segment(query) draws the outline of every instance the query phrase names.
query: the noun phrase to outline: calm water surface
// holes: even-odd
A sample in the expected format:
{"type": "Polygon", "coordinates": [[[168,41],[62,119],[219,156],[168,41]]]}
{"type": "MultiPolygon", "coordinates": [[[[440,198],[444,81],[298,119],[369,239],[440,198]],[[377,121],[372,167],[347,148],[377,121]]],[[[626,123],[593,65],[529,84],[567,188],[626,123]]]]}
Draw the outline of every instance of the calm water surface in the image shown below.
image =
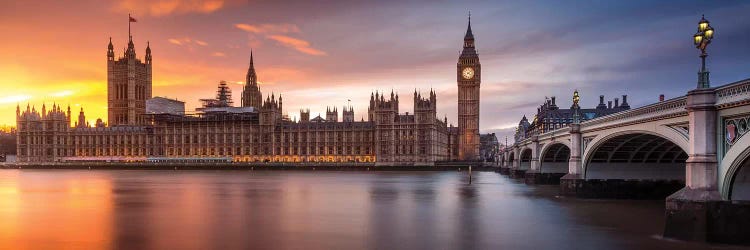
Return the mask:
{"type": "Polygon", "coordinates": [[[108,249],[466,249],[684,249],[731,248],[726,246],[697,244],[661,239],[664,217],[664,201],[587,200],[557,197],[557,186],[529,186],[501,175],[489,172],[475,173],[473,184],[468,186],[466,172],[339,172],[247,171],[113,171],[59,170],[1,170],[0,175],[0,249],[108,249]]]}

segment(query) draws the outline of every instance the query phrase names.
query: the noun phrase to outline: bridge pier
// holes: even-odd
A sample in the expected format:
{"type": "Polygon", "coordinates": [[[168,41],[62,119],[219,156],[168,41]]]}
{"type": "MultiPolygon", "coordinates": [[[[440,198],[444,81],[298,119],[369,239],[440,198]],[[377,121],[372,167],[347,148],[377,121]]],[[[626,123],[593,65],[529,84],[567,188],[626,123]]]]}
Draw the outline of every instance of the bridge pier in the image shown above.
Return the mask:
{"type": "Polygon", "coordinates": [[[541,181],[540,163],[539,156],[540,152],[539,151],[539,145],[538,136],[532,136],[532,153],[530,163],[530,169],[524,172],[524,180],[526,184],[536,184],[541,181]]]}
{"type": "Polygon", "coordinates": [[[525,180],[526,184],[537,185],[544,185],[553,184],[557,185],[561,183],[561,178],[567,174],[561,173],[545,173],[538,171],[534,170],[530,170],[525,173],[525,180]]]}
{"type": "Polygon", "coordinates": [[[510,168],[504,168],[506,167],[502,168],[501,168],[499,173],[503,175],[509,175],[510,173],[510,168]]]}
{"type": "Polygon", "coordinates": [[[705,241],[714,241],[722,227],[732,223],[726,220],[726,215],[722,221],[721,213],[718,209],[723,202],[718,190],[717,134],[718,134],[717,123],[716,94],[713,88],[691,90],[687,95],[686,109],[688,110],[689,120],[690,152],[686,164],[686,186],[666,199],[666,219],[664,236],[686,240],[705,241]]]}
{"type": "Polygon", "coordinates": [[[583,181],[582,170],[582,161],[581,157],[582,153],[582,137],[580,129],[580,124],[574,123],[569,125],[570,129],[570,141],[571,139],[570,157],[568,163],[568,173],[560,178],[560,194],[567,196],[575,196],[579,187],[583,181]]]}
{"type": "Polygon", "coordinates": [[[502,163],[502,164],[499,170],[499,173],[504,175],[508,175],[509,173],[510,168],[512,164],[510,157],[510,152],[507,152],[507,148],[504,153],[504,157],[502,163]]]}
{"type": "Polygon", "coordinates": [[[513,153],[514,157],[513,159],[511,168],[509,170],[509,176],[512,178],[518,178],[520,172],[521,166],[520,148],[516,147],[514,147],[514,151],[513,153]]]}
{"type": "Polygon", "coordinates": [[[580,176],[566,175],[560,179],[560,191],[561,195],[578,197],[579,198],[594,198],[617,199],[662,199],[684,186],[683,181],[673,180],[636,180],[614,179],[585,179],[580,176]]]}
{"type": "Polygon", "coordinates": [[[516,179],[525,179],[525,173],[528,171],[524,169],[512,169],[510,172],[510,177],[516,179]]]}
{"type": "Polygon", "coordinates": [[[504,165],[506,166],[501,167],[499,173],[503,175],[509,175],[510,173],[510,167],[507,166],[509,165],[504,165]]]}
{"type": "Polygon", "coordinates": [[[571,174],[569,173],[560,178],[560,195],[567,196],[576,196],[584,180],[580,175],[576,174],[571,174]]]}

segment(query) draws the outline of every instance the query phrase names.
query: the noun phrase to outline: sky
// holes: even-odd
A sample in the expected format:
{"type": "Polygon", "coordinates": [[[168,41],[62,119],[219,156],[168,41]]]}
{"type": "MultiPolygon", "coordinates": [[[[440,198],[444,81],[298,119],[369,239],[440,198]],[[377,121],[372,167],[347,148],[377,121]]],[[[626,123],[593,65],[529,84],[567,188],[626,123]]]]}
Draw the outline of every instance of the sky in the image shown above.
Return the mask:
{"type": "Polygon", "coordinates": [[[232,82],[234,101],[238,104],[252,48],[261,91],[284,96],[284,112],[296,118],[300,108],[309,108],[313,116],[324,112],[327,106],[341,107],[351,101],[357,119],[365,116],[371,91],[394,91],[401,95],[400,112],[413,112],[411,96],[415,89],[424,94],[436,89],[439,118],[447,116],[449,123],[456,124],[457,111],[456,63],[461,50],[469,11],[482,67],[480,133],[496,132],[501,143],[509,137],[523,115],[532,116],[548,96],[557,96],[557,106],[569,107],[574,89],[580,91],[582,107],[595,107],[601,94],[608,100],[627,94],[630,105],[636,107],[656,102],[660,93],[669,98],[680,96],[695,87],[700,60],[691,38],[703,13],[717,32],[708,50],[712,86],[722,85],[750,77],[750,2],[742,1],[364,1],[140,0],[20,1],[0,0],[0,125],[15,125],[15,106],[70,105],[75,113],[83,107],[89,122],[106,116],[106,48],[111,36],[117,56],[121,56],[127,43],[128,13],[138,20],[131,27],[138,58],[143,58],[147,42],[153,53],[153,95],[184,100],[189,111],[199,106],[198,99],[214,97],[218,81],[232,82]]]}

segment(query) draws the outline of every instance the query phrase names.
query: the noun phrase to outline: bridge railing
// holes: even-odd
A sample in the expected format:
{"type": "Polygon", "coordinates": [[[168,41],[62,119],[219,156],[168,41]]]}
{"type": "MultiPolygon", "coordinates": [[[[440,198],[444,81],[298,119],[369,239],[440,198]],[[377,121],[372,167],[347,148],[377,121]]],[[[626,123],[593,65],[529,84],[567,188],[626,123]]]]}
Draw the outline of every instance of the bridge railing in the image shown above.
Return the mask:
{"type": "Polygon", "coordinates": [[[750,79],[743,80],[721,86],[716,88],[716,106],[720,108],[726,108],[741,104],[750,101],[750,79]]]}
{"type": "Polygon", "coordinates": [[[564,135],[569,133],[570,129],[569,125],[561,128],[543,133],[538,135],[538,139],[539,141],[543,141],[548,139],[557,137],[560,135],[564,135]]]}
{"type": "Polygon", "coordinates": [[[687,96],[682,96],[663,101],[641,107],[620,112],[601,117],[586,121],[581,123],[581,129],[589,131],[590,130],[605,129],[614,125],[620,126],[645,122],[653,120],[660,120],[683,116],[687,116],[686,104],[687,96]]]}

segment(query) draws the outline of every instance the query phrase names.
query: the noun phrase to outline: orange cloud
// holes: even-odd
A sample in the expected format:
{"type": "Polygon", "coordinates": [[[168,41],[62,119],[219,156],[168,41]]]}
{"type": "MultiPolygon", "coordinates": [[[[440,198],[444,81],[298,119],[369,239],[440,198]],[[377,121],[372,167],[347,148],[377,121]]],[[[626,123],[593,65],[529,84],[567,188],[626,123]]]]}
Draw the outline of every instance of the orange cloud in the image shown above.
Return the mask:
{"type": "Polygon", "coordinates": [[[115,9],[122,12],[147,13],[152,16],[165,16],[173,14],[200,13],[211,13],[225,7],[225,0],[121,0],[116,3],[115,9]]]}
{"type": "Polygon", "coordinates": [[[298,51],[306,54],[318,56],[323,56],[328,54],[323,51],[316,49],[310,47],[310,43],[307,41],[282,35],[271,35],[266,38],[268,38],[275,41],[284,46],[288,47],[293,48],[298,51]]]}
{"type": "Polygon", "coordinates": [[[171,38],[167,40],[169,42],[176,45],[182,45],[188,43],[190,43],[190,39],[188,38],[183,38],[179,39],[173,38],[171,38]]]}
{"type": "Polygon", "coordinates": [[[297,25],[284,23],[280,24],[266,24],[254,25],[248,24],[240,23],[235,25],[236,28],[249,32],[259,34],[277,34],[296,33],[300,33],[300,30],[297,25]]]}
{"type": "MultiPolygon", "coordinates": [[[[310,47],[310,43],[304,40],[287,36],[281,34],[296,33],[301,33],[301,31],[297,25],[285,23],[277,24],[262,24],[256,25],[241,23],[237,23],[235,27],[244,31],[255,34],[265,34],[267,39],[273,40],[286,47],[292,48],[302,53],[310,55],[320,56],[327,55],[326,52],[310,47]]],[[[250,36],[251,41],[247,44],[251,47],[257,47],[262,43],[253,36],[250,36]]]]}
{"type": "Polygon", "coordinates": [[[195,39],[192,39],[188,37],[185,37],[181,38],[171,38],[167,39],[168,42],[179,46],[187,46],[191,51],[194,47],[193,45],[205,46],[203,47],[208,46],[208,43],[204,41],[195,39]]]}
{"type": "Polygon", "coordinates": [[[221,52],[215,52],[211,54],[212,56],[217,57],[226,57],[226,54],[221,52]]]}

